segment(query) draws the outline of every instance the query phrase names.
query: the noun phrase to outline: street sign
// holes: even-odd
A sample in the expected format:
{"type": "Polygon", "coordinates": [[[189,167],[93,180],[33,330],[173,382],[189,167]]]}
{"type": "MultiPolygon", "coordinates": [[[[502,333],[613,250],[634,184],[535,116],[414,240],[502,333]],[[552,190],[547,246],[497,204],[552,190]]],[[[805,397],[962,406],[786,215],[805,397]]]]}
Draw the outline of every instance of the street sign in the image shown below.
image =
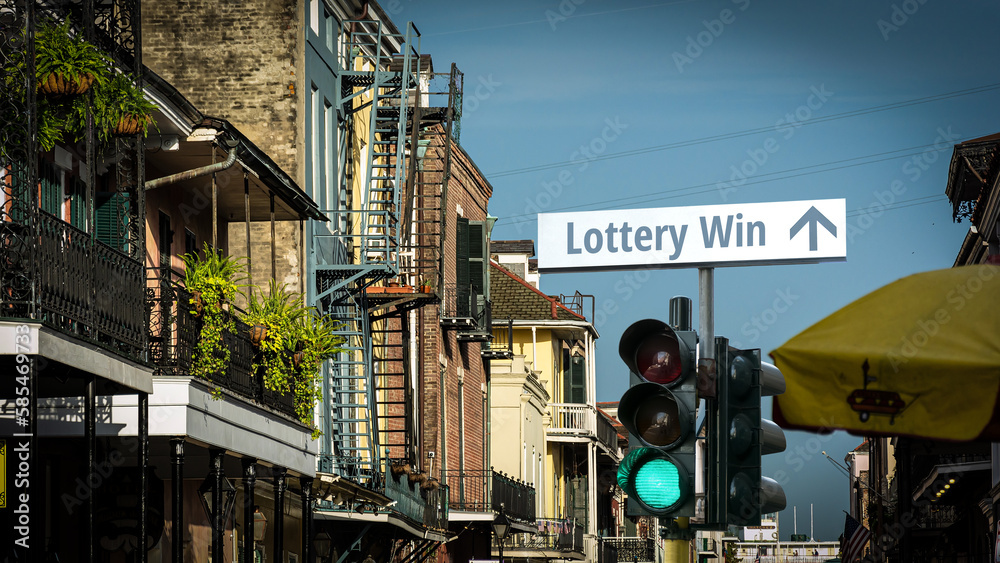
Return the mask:
{"type": "Polygon", "coordinates": [[[805,263],[846,260],[846,199],[799,201],[539,214],[539,272],[573,272],[646,268],[700,267],[805,263]]]}

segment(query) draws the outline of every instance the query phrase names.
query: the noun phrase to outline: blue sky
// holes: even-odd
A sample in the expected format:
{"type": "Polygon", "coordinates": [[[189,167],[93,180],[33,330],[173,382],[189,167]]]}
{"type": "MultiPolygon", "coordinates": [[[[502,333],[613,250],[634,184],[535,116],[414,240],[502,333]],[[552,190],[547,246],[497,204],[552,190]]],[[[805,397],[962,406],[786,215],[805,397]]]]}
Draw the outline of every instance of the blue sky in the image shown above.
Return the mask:
{"type": "MultiPolygon", "coordinates": [[[[465,99],[461,143],[495,186],[489,211],[498,218],[493,239],[535,239],[537,212],[681,206],[835,198],[846,198],[850,232],[847,262],[716,269],[715,328],[737,345],[769,352],[817,321],[864,294],[907,274],[951,266],[969,225],[953,223],[944,190],[952,144],[1000,131],[1000,77],[988,58],[1000,45],[993,26],[1000,16],[996,2],[925,0],[888,1],[688,0],[666,2],[593,0],[474,2],[397,0],[383,3],[400,25],[412,19],[422,33],[421,50],[433,55],[438,72],[454,61],[465,74],[465,99]],[[760,149],[769,141],[778,147],[763,158],[760,149]]],[[[617,355],[618,336],[636,319],[667,316],[667,301],[674,295],[698,296],[696,269],[546,275],[541,279],[544,292],[595,295],[598,311],[597,400],[617,400],[627,386],[627,374],[617,355]]],[[[840,432],[825,437],[789,431],[787,452],[765,457],[765,475],[785,471],[788,507],[780,516],[782,537],[793,532],[792,506],[798,506],[798,532],[809,533],[809,504],[815,505],[815,538],[832,541],[842,532],[849,480],[818,452],[825,449],[838,462],[862,440],[840,432]]]]}

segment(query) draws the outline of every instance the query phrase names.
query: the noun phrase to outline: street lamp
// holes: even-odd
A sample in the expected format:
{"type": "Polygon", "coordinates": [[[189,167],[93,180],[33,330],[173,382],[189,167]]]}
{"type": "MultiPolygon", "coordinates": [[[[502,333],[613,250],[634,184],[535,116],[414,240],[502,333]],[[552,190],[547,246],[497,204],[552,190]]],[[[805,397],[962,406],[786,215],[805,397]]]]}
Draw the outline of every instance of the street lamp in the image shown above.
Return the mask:
{"type": "Polygon", "coordinates": [[[499,513],[492,523],[493,533],[497,540],[499,559],[499,563],[503,563],[503,543],[510,530],[510,521],[505,515],[503,502],[501,503],[499,513]]]}
{"type": "Polygon", "coordinates": [[[325,561],[330,554],[332,543],[332,539],[326,531],[322,531],[313,538],[313,547],[317,555],[320,557],[321,561],[325,561]]]}
{"type": "Polygon", "coordinates": [[[267,522],[264,514],[259,507],[255,507],[253,523],[253,538],[255,542],[260,542],[264,540],[266,532],[266,526],[267,522]]]}

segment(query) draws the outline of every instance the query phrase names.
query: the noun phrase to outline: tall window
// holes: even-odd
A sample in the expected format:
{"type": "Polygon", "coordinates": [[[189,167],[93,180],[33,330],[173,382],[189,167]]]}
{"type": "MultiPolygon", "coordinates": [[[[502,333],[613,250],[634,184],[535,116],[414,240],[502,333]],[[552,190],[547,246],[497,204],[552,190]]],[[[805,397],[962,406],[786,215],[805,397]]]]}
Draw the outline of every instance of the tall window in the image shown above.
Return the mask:
{"type": "Polygon", "coordinates": [[[484,221],[471,221],[466,218],[458,217],[456,227],[456,303],[459,308],[457,312],[461,314],[465,313],[469,316],[477,315],[484,305],[485,300],[489,299],[488,256],[486,226],[484,221]],[[473,296],[477,297],[473,304],[473,296]]]}
{"type": "Polygon", "coordinates": [[[578,404],[583,404],[587,402],[586,394],[585,357],[571,354],[569,350],[563,350],[563,373],[564,391],[563,402],[578,404]]]}

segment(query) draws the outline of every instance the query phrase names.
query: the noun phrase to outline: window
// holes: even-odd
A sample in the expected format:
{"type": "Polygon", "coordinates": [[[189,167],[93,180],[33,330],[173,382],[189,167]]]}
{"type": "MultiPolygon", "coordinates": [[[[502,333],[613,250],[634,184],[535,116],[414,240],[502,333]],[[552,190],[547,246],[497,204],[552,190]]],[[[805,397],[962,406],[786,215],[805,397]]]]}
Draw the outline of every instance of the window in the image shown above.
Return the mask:
{"type": "Polygon", "coordinates": [[[194,232],[186,228],[185,229],[185,254],[198,252],[197,238],[194,232]]]}
{"type": "Polygon", "coordinates": [[[42,210],[58,218],[62,218],[61,210],[62,194],[62,180],[63,174],[61,170],[51,163],[42,161],[39,172],[40,192],[40,206],[42,210]]]}
{"type": "Polygon", "coordinates": [[[128,194],[120,192],[113,193],[98,193],[95,208],[95,234],[99,241],[121,252],[127,252],[128,230],[127,225],[129,221],[128,209],[129,205],[128,194]]]}
{"type": "Polygon", "coordinates": [[[458,217],[456,227],[456,303],[460,316],[477,316],[484,306],[484,301],[489,299],[487,235],[485,221],[471,221],[466,218],[458,217]],[[476,296],[476,302],[473,306],[472,295],[476,296]],[[475,311],[471,310],[474,305],[475,311]]]}
{"type": "Polygon", "coordinates": [[[563,349],[563,373],[564,391],[563,402],[578,404],[583,404],[587,402],[586,393],[586,377],[585,370],[586,360],[583,356],[571,355],[569,350],[563,349]]]}

